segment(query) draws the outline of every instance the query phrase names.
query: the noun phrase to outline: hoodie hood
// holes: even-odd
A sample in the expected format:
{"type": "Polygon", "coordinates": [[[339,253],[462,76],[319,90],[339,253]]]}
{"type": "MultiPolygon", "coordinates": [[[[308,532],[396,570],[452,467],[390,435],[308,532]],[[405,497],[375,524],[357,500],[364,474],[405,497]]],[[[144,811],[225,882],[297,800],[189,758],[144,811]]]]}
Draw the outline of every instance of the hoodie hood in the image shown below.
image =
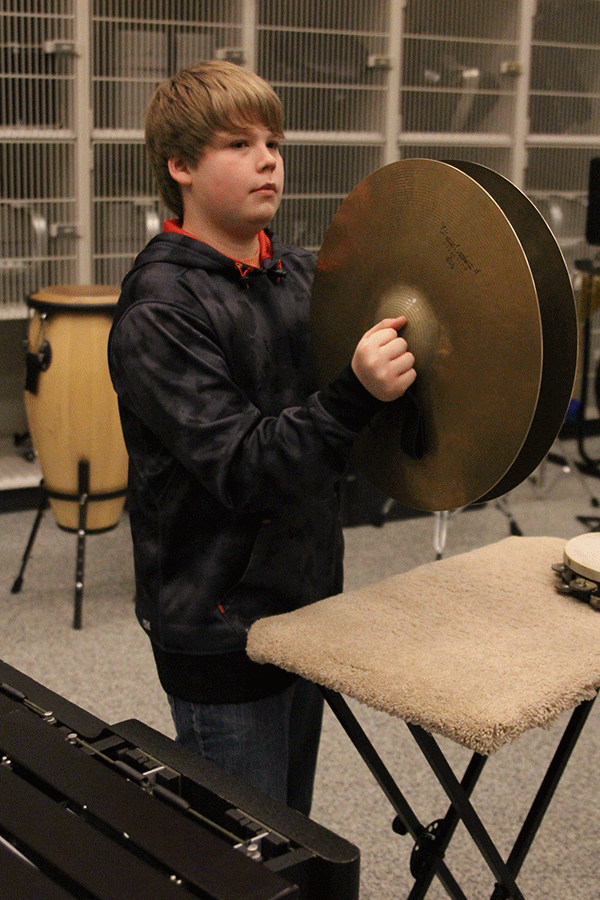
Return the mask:
{"type": "Polygon", "coordinates": [[[211,274],[218,273],[240,283],[242,287],[247,287],[250,279],[266,275],[276,282],[286,275],[282,260],[282,246],[278,239],[267,231],[272,247],[272,256],[264,261],[262,266],[258,268],[241,263],[221,253],[207,244],[193,237],[171,232],[164,232],[155,236],[138,255],[132,267],[122,282],[122,290],[126,289],[130,280],[137,277],[141,269],[150,264],[162,263],[190,269],[200,269],[211,274]]]}

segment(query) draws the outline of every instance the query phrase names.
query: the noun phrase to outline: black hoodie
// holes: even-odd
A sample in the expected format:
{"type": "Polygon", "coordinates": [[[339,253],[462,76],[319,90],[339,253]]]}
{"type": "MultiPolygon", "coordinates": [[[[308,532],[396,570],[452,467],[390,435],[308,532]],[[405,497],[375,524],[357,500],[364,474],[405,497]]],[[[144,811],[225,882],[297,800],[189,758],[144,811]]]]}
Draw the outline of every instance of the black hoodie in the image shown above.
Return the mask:
{"type": "Polygon", "coordinates": [[[272,235],[273,256],[262,267],[248,270],[199,241],[181,234],[165,233],[155,237],[141,253],[124,281],[109,340],[109,367],[118,398],[124,436],[130,458],[128,501],[134,549],[137,617],[153,643],[164,689],[190,700],[212,702],[250,698],[280,689],[269,680],[269,668],[252,665],[244,653],[247,629],[257,618],[288,611],[341,592],[343,544],[336,487],[346,469],[355,436],[381,406],[360,384],[349,368],[325,390],[315,391],[309,349],[309,305],[315,257],[308,252],[280,244],[272,235]],[[229,672],[206,687],[206,670],[229,672]]]}

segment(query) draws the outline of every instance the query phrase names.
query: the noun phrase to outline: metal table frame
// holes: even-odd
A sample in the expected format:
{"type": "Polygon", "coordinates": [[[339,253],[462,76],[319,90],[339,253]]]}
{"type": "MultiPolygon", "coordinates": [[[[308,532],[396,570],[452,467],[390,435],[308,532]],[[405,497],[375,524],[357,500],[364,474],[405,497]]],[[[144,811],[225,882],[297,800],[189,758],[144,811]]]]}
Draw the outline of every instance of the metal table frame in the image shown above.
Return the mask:
{"type": "Polygon", "coordinates": [[[443,817],[427,825],[419,820],[344,698],[333,690],[320,686],[323,696],[396,813],[392,826],[395,833],[411,835],[415,843],[411,858],[410,868],[415,882],[406,900],[423,900],[436,876],[452,900],[468,900],[443,859],[458,824],[462,821],[496,880],[490,900],[525,900],[516,880],[596,698],[583,702],[574,708],[506,862],[502,857],[470,800],[472,792],[489,757],[474,752],[461,779],[456,775],[434,737],[420,726],[405,723],[451,803],[443,817]]]}

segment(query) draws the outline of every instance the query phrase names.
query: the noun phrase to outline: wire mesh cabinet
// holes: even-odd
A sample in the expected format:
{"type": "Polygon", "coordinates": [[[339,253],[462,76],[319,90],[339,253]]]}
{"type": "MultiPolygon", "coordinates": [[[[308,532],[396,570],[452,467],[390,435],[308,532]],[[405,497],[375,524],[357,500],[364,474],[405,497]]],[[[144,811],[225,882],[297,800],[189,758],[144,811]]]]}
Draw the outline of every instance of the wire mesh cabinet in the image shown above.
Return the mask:
{"type": "Polygon", "coordinates": [[[507,0],[499,5],[483,0],[442,3],[432,0],[304,0],[4,0],[0,16],[0,319],[26,318],[25,297],[39,285],[64,282],[118,283],[147,239],[160,228],[164,216],[148,168],[143,143],[143,119],[147,101],[157,82],[181,67],[209,57],[226,58],[254,69],[273,84],[286,109],[286,192],[275,226],[284,239],[317,249],[339,203],[364,176],[398,157],[460,158],[491,166],[528,192],[557,235],[569,264],[587,252],[584,237],[589,159],[600,152],[600,3],[596,0],[507,0]]]}
{"type": "Polygon", "coordinates": [[[0,75],[0,318],[24,316],[24,297],[42,282],[74,280],[76,272],[77,241],[75,83],[75,21],[73,0],[8,0],[0,14],[0,32],[2,69],[0,75]]]}
{"type": "Polygon", "coordinates": [[[522,179],[522,159],[518,152],[522,128],[523,95],[527,88],[526,67],[527,5],[513,0],[498,5],[479,0],[456,4],[440,4],[432,0],[408,0],[404,11],[399,142],[402,157],[459,158],[489,166],[517,183],[522,179]]]}
{"type": "Polygon", "coordinates": [[[145,106],[154,86],[169,73],[195,61],[216,56],[250,66],[269,80],[282,97],[286,111],[286,196],[276,224],[283,237],[316,248],[340,201],[363,176],[399,156],[459,157],[491,166],[528,191],[569,253],[582,253],[588,164],[600,141],[600,11],[596,0],[509,0],[501,5],[478,0],[443,5],[433,0],[347,0],[343,3],[330,0],[125,0],[7,0],[0,12],[2,63],[0,78],[0,316],[24,315],[24,296],[39,283],[72,280],[118,282],[145,241],[160,227],[162,214],[145,158],[142,129],[145,106]]]}
{"type": "Polygon", "coordinates": [[[91,0],[9,0],[9,11],[1,13],[4,66],[0,78],[2,105],[0,132],[2,158],[2,308],[5,315],[24,315],[24,297],[40,282],[73,280],[118,283],[145,241],[161,227],[162,214],[146,161],[143,140],[143,122],[146,103],[156,84],[170,73],[199,60],[220,56],[252,67],[272,82],[286,104],[289,145],[287,149],[288,191],[277,226],[287,239],[317,247],[338,204],[360,178],[396,156],[398,39],[401,7],[397,0],[377,0],[367,7],[359,0],[336,4],[313,0],[298,5],[274,0],[129,0],[91,0]]]}
{"type": "Polygon", "coordinates": [[[157,206],[145,160],[142,129],[145,105],[154,85],[169,73],[199,60],[220,56],[252,67],[271,82],[284,101],[288,142],[286,149],[287,195],[276,225],[286,239],[316,248],[340,201],[360,179],[385,161],[386,131],[390,65],[389,58],[390,2],[379,0],[367,8],[358,0],[336,6],[315,0],[300,4],[269,0],[253,2],[174,3],[169,0],[148,0],[126,5],[95,0],[92,27],[93,36],[94,182],[94,273],[99,280],[121,278],[132,257],[161,223],[162,211],[157,206]],[[123,15],[124,5],[132,11],[128,17],[123,15]]]}
{"type": "Polygon", "coordinates": [[[588,257],[590,250],[585,241],[588,176],[590,158],[600,155],[600,6],[590,0],[574,0],[567,4],[551,0],[538,0],[537,12],[533,20],[529,104],[530,125],[527,137],[527,165],[524,181],[524,189],[543,214],[558,240],[572,271],[575,259],[588,257]]]}
{"type": "Polygon", "coordinates": [[[398,74],[400,47],[401,4],[380,0],[367,4],[359,0],[336,4],[313,0],[302,3],[290,3],[283,0],[259,0],[256,6],[256,68],[273,86],[282,99],[286,115],[286,195],[276,223],[277,229],[288,240],[316,249],[341,201],[364,176],[397,158],[398,74]]]}
{"type": "MultiPolygon", "coordinates": [[[[90,266],[93,280],[106,283],[119,283],[138,251],[161,228],[164,210],[160,208],[145,156],[143,125],[147,102],[156,85],[170,74],[192,63],[218,56],[226,57],[242,46],[243,5],[241,0],[214,0],[208,3],[189,0],[140,0],[124,3],[119,0],[92,0],[89,26],[91,38],[91,83],[93,122],[91,141],[93,157],[92,206],[90,212],[93,225],[90,266]]],[[[242,50],[235,61],[243,62],[242,50]]]]}

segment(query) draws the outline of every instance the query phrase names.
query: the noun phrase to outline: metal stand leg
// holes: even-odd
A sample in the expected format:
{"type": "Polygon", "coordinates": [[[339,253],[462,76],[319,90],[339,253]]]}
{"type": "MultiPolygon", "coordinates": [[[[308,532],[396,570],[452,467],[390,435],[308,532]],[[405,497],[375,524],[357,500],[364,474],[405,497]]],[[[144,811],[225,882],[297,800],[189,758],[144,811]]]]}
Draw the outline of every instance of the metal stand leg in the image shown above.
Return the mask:
{"type": "Polygon", "coordinates": [[[513,516],[508,503],[508,494],[497,499],[494,506],[506,517],[509,523],[510,530],[510,534],[514,536],[522,536],[523,532],[513,516]]]}
{"type": "MultiPolygon", "coordinates": [[[[321,686],[320,689],[325,699],[397,814],[392,826],[395,832],[401,834],[410,833],[415,841],[415,846],[411,860],[411,872],[416,879],[408,900],[423,900],[436,876],[452,900],[467,900],[466,896],[445,863],[443,857],[448,844],[459,821],[459,817],[451,807],[443,822],[435,822],[428,826],[422,825],[344,699],[337,693],[321,686]]],[[[463,788],[466,794],[470,795],[488,758],[476,754],[477,759],[468,768],[463,779],[463,788]]]]}
{"type": "Polygon", "coordinates": [[[411,834],[415,842],[410,865],[415,882],[407,900],[423,900],[436,876],[452,900],[466,900],[464,893],[446,866],[444,856],[458,823],[462,821],[496,881],[491,900],[524,900],[516,881],[517,877],[579,737],[595,699],[582,702],[573,711],[508,858],[505,862],[469,799],[488,758],[474,752],[460,782],[433,736],[420,727],[407,723],[408,728],[451,803],[444,818],[423,827],[343,697],[331,690],[320,686],[323,696],[397,814],[392,827],[399,834],[411,834]]]}
{"type": "Polygon", "coordinates": [[[88,460],[80,460],[78,464],[78,485],[77,494],[60,493],[46,488],[43,481],[41,482],[42,498],[24,554],[20,570],[12,588],[12,593],[18,593],[22,588],[24,571],[49,498],[63,501],[78,502],[78,520],[76,554],[74,610],[73,628],[78,629],[82,628],[82,610],[84,582],[85,547],[87,533],[87,514],[90,501],[112,500],[125,494],[125,489],[109,492],[90,494],[90,465],[88,460]]]}
{"type": "Polygon", "coordinates": [[[13,593],[19,593],[22,587],[24,577],[24,573],[39,527],[45,511],[48,505],[48,497],[45,491],[43,480],[39,485],[42,491],[42,495],[34,523],[24,553],[20,570],[13,584],[11,591],[13,593]]]}
{"type": "Polygon", "coordinates": [[[578,480],[581,486],[583,491],[587,496],[591,506],[597,508],[600,506],[600,502],[594,493],[590,489],[586,480],[579,466],[567,449],[563,441],[558,438],[557,442],[560,452],[564,458],[566,463],[567,471],[573,473],[578,480]]]}
{"type": "Polygon", "coordinates": [[[442,560],[444,551],[446,545],[448,526],[451,518],[462,511],[464,507],[451,510],[441,511],[434,512],[434,530],[433,543],[435,554],[436,561],[442,560]]]}
{"type": "Polygon", "coordinates": [[[514,876],[502,858],[465,792],[431,734],[419,727],[407,723],[408,727],[454,807],[490,869],[505,893],[506,898],[513,900],[525,900],[515,881],[514,876]]]}
{"type": "MultiPolygon", "coordinates": [[[[596,698],[592,698],[579,704],[573,711],[541,784],[507,860],[507,866],[515,877],[518,875],[562,776],[596,698]]],[[[507,896],[501,886],[497,886],[491,900],[503,900],[507,896]]]]}
{"type": "Polygon", "coordinates": [[[87,511],[89,495],[89,462],[85,460],[80,460],[78,468],[78,483],[79,519],[77,537],[75,580],[74,611],[73,629],[82,629],[82,610],[84,579],[85,545],[87,518],[87,511]]]}
{"type": "Polygon", "coordinates": [[[552,449],[539,466],[538,471],[529,477],[529,481],[533,486],[536,497],[540,499],[547,497],[562,475],[572,475],[576,477],[591,506],[596,508],[600,507],[600,501],[590,488],[581,468],[560,438],[557,438],[552,449]],[[548,483],[547,472],[549,463],[554,463],[560,467],[554,478],[548,483]]]}

